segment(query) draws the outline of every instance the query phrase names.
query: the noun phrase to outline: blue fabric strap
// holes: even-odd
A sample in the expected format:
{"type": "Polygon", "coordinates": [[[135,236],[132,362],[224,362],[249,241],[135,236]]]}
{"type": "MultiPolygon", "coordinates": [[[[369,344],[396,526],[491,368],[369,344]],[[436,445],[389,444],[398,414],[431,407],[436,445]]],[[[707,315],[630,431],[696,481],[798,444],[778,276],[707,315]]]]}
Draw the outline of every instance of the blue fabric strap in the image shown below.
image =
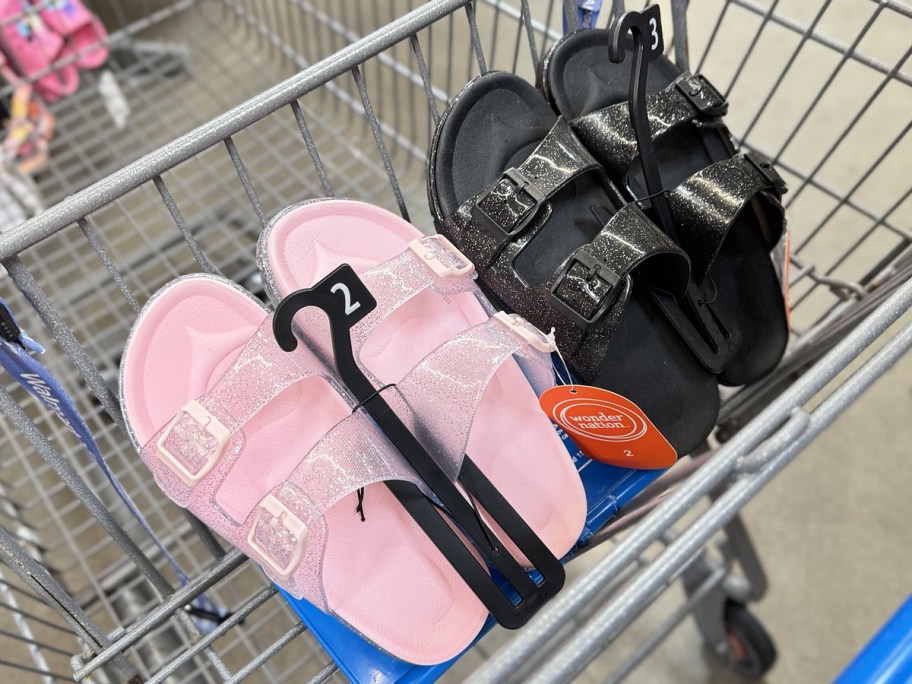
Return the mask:
{"type": "MultiPolygon", "coordinates": [[[[187,575],[159,539],[101,454],[88,427],[69,396],[47,368],[32,355],[36,353],[43,353],[44,349],[22,331],[5,302],[0,298],[0,365],[25,389],[34,396],[74,434],[92,456],[124,503],[170,564],[182,585],[188,582],[187,575]]],[[[204,631],[210,631],[225,614],[224,610],[219,608],[203,595],[193,601],[194,615],[209,615],[213,618],[196,618],[197,626],[204,631]]]]}

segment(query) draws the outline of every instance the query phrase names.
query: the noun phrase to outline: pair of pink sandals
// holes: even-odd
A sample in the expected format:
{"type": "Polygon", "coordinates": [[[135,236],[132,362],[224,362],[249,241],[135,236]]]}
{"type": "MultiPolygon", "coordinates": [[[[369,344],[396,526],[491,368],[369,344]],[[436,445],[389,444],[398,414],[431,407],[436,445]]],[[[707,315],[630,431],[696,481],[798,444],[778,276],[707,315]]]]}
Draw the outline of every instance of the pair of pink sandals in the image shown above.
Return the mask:
{"type": "Polygon", "coordinates": [[[107,32],[101,21],[78,0],[0,0],[0,46],[13,70],[23,79],[33,82],[36,92],[50,103],[77,92],[79,85],[79,70],[94,69],[104,64],[108,57],[107,32]]]}
{"type": "MultiPolygon", "coordinates": [[[[416,664],[441,663],[461,653],[477,636],[488,615],[486,608],[382,482],[400,479],[427,488],[336,379],[326,316],[312,308],[299,312],[294,320],[303,343],[292,354],[280,350],[272,334],[272,315],[256,298],[224,278],[193,274],[167,284],[144,306],[127,343],[121,366],[121,402],[133,440],[164,492],[257,562],[275,583],[336,617],[391,655],[416,664]],[[361,487],[364,521],[357,512],[361,487]]],[[[356,361],[376,387],[396,383],[383,394],[414,432],[432,443],[434,456],[454,479],[467,453],[557,558],[572,548],[585,523],[586,500],[579,476],[551,422],[539,408],[537,394],[553,384],[549,338],[517,316],[493,312],[474,282],[474,266],[441,236],[425,237],[400,217],[368,204],[343,200],[318,200],[289,208],[273,219],[258,241],[258,263],[274,303],[296,290],[311,287],[343,262],[352,266],[377,301],[377,307],[351,329],[356,361]]],[[[508,551],[521,562],[526,557],[507,540],[508,551]]]]}

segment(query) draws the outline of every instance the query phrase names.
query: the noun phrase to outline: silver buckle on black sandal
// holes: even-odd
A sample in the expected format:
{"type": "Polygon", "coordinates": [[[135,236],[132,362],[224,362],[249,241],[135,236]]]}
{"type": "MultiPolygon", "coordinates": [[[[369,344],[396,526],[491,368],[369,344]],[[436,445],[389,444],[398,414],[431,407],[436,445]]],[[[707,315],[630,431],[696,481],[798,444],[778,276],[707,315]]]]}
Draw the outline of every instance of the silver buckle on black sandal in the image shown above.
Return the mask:
{"type": "Polygon", "coordinates": [[[676,87],[701,115],[708,117],[720,117],[726,115],[728,111],[728,103],[726,99],[713,85],[706,77],[701,74],[693,75],[685,72],[675,82],[676,87]]]}
{"type": "Polygon", "coordinates": [[[749,164],[755,168],[758,172],[767,182],[772,190],[780,197],[787,192],[787,185],[770,161],[763,157],[752,153],[744,153],[742,156],[749,164]]]}
{"type": "Polygon", "coordinates": [[[551,288],[552,303],[557,310],[579,327],[584,329],[599,319],[617,297],[618,291],[617,285],[623,278],[605,264],[589,253],[581,249],[576,251],[566,263],[551,288]],[[585,282],[585,287],[577,288],[578,293],[585,295],[584,301],[570,293],[566,293],[566,281],[572,275],[576,280],[585,282]],[[591,304],[587,313],[578,310],[581,305],[591,304]]]}
{"type": "Polygon", "coordinates": [[[501,245],[527,227],[546,199],[546,195],[526,175],[516,168],[510,168],[502,174],[501,178],[475,202],[471,209],[472,217],[478,224],[486,229],[501,245]]]}

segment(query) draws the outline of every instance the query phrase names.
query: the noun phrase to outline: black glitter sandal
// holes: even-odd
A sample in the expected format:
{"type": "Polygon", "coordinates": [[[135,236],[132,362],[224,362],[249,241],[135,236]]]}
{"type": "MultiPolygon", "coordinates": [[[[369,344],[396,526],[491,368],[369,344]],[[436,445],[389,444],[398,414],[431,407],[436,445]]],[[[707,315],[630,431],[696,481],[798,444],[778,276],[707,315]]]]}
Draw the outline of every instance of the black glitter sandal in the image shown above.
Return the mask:
{"type": "Polygon", "coordinates": [[[491,72],[472,81],[443,114],[432,142],[429,164],[429,199],[437,227],[475,263],[481,285],[492,298],[544,330],[555,329],[557,344],[572,371],[584,382],[619,393],[640,406],[681,456],[699,446],[711,431],[719,414],[717,380],[696,361],[656,301],[679,298],[688,281],[688,257],[646,218],[637,205],[626,203],[562,118],[557,118],[535,87],[510,73],[491,72]]]}
{"type": "MultiPolygon", "coordinates": [[[[659,57],[650,64],[647,79],[647,109],[663,186],[670,188],[669,203],[675,226],[674,240],[690,255],[693,279],[712,302],[713,311],[729,335],[736,340],[734,352],[719,373],[721,383],[736,385],[752,383],[773,369],[782,357],[788,338],[787,315],[782,290],[769,254],[783,234],[785,222],[781,198],[787,187],[769,163],[750,155],[738,155],[721,117],[728,111],[725,99],[704,77],[683,73],[665,57],[659,57]]],[[[611,37],[609,30],[590,30],[573,33],[558,42],[543,61],[538,83],[555,110],[569,120],[574,132],[631,200],[648,196],[627,103],[630,74],[629,64],[616,64],[607,59],[611,37]]]]}

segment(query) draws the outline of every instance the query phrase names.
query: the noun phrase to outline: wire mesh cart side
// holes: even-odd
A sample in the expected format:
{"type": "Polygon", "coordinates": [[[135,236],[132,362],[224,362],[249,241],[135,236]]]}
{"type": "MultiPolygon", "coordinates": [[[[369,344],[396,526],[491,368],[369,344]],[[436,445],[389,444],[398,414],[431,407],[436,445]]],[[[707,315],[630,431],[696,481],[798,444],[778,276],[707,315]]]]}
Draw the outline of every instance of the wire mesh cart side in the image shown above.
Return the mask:
{"type": "MultiPolygon", "coordinates": [[[[115,68],[133,112],[123,138],[112,136],[113,154],[102,164],[87,162],[79,146],[104,144],[97,126],[61,136],[56,165],[38,183],[53,206],[0,236],[0,291],[24,329],[50,347],[43,360],[74,398],[108,463],[190,579],[183,583],[70,434],[32,397],[10,382],[0,389],[5,432],[0,440],[0,532],[0,605],[11,617],[0,629],[13,644],[10,666],[49,679],[152,681],[329,680],[338,669],[258,570],[166,499],[150,481],[127,438],[114,389],[119,354],[140,308],[157,288],[184,272],[220,273],[255,291],[261,287],[253,258],[256,238],[270,216],[295,201],[317,196],[348,196],[388,207],[429,232],[424,176],[429,140],[443,108],[469,79],[490,69],[506,69],[533,81],[540,59],[559,34],[564,4],[545,0],[433,0],[429,3],[283,0],[202,0],[195,2],[145,2],[111,34],[140,58],[115,68]],[[212,631],[200,630],[199,616],[186,608],[203,595],[231,611],[212,631]],[[207,106],[220,115],[132,161],[151,136],[188,130],[207,106]],[[163,61],[151,46],[171,45],[163,61]]],[[[763,596],[767,581],[737,512],[912,346],[912,326],[890,329],[912,305],[912,233],[904,214],[912,187],[897,185],[895,169],[909,149],[907,117],[882,123],[892,106],[886,95],[909,96],[908,47],[882,46],[891,22],[912,20],[912,9],[888,0],[857,12],[857,32],[846,42],[829,34],[827,0],[807,16],[744,0],[722,0],[705,9],[674,0],[666,13],[666,45],[680,67],[709,72],[740,105],[730,124],[741,145],[771,157],[790,183],[792,343],[782,366],[766,380],[726,398],[717,435],[722,445],[678,464],[629,514],[592,542],[606,541],[603,557],[509,642],[501,633],[470,651],[451,676],[483,681],[567,681],[580,673],[674,580],[681,576],[688,600],[611,677],[619,682],[683,619],[692,613],[711,648],[747,675],[763,667],[732,652],[732,626],[748,640],[757,628],[742,606],[763,596]],[[843,164],[859,137],[868,141],[850,169],[843,164]],[[705,549],[723,531],[721,561],[705,549]],[[689,524],[681,520],[707,498],[711,503],[689,524]],[[863,355],[868,357],[846,377],[848,365],[863,355]]]]}

